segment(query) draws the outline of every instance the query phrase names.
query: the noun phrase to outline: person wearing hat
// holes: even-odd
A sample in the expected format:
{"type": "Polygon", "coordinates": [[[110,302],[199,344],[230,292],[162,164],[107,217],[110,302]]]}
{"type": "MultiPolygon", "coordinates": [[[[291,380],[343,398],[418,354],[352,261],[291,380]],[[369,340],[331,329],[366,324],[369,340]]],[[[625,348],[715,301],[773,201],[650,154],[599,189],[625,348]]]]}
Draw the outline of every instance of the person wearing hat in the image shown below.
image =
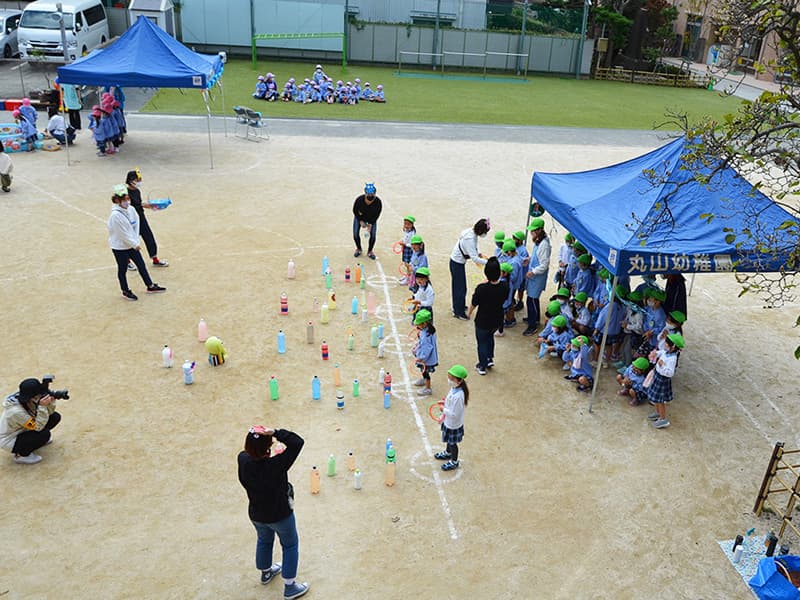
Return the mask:
{"type": "MultiPolygon", "coordinates": [[[[140,170],[138,168],[127,172],[126,177],[126,185],[131,205],[138,215],[140,227],[139,228],[141,237],[144,241],[146,249],[154,267],[160,268],[169,267],[168,261],[158,258],[158,246],[145,214],[145,209],[156,209],[148,202],[142,200],[140,186],[142,179],[140,170]]],[[[129,263],[129,267],[134,263],[129,263]]]]}
{"type": "Polygon", "coordinates": [[[34,377],[22,381],[17,392],[7,396],[4,402],[4,411],[0,419],[0,447],[13,452],[15,463],[24,464],[36,464],[43,458],[34,451],[52,442],[51,430],[57,426],[62,417],[56,410],[56,400],[49,393],[47,386],[34,377]]]}
{"type": "Polygon", "coordinates": [[[21,110],[17,109],[12,112],[13,119],[14,117],[20,130],[22,136],[26,143],[28,152],[33,152],[35,149],[35,143],[38,138],[38,133],[36,128],[25,114],[23,114],[21,110]]]}
{"type": "Polygon", "coordinates": [[[626,313],[622,323],[623,333],[623,339],[621,349],[622,356],[620,361],[614,365],[620,373],[624,372],[627,365],[631,364],[633,357],[633,353],[641,346],[643,339],[643,324],[645,311],[642,306],[642,296],[641,292],[635,290],[628,293],[625,304],[626,306],[626,313]]]}
{"type": "Polygon", "coordinates": [[[585,292],[579,292],[574,297],[572,311],[575,317],[570,320],[571,328],[579,334],[588,335],[592,332],[593,319],[590,311],[587,306],[588,296],[585,292]]]}
{"type": "Polygon", "coordinates": [[[570,263],[575,258],[573,252],[572,247],[575,240],[574,236],[571,233],[567,232],[564,238],[564,241],[559,249],[559,266],[556,278],[557,283],[560,287],[565,285],[565,280],[566,270],[570,263]]]}
{"type": "Polygon", "coordinates": [[[429,267],[428,259],[425,253],[425,245],[423,240],[420,235],[415,235],[410,239],[410,243],[412,250],[412,254],[409,263],[409,276],[408,281],[409,289],[412,293],[416,292],[417,288],[416,280],[414,274],[415,270],[421,267],[429,267]]]}
{"type": "Polygon", "coordinates": [[[581,255],[587,253],[586,247],[576,239],[572,244],[572,254],[565,271],[564,280],[564,285],[569,288],[574,294],[574,286],[577,276],[579,268],[578,259],[581,255]]]}
{"type": "Polygon", "coordinates": [[[602,359],[599,355],[603,334],[607,331],[606,345],[601,365],[606,368],[610,361],[618,361],[620,357],[620,350],[622,339],[622,322],[625,316],[625,310],[622,302],[625,298],[626,290],[620,285],[615,288],[613,302],[608,302],[599,310],[594,324],[593,339],[595,345],[594,355],[598,361],[602,359]]]}
{"type": "Polygon", "coordinates": [[[478,285],[473,293],[470,306],[466,315],[468,319],[477,311],[474,324],[478,359],[475,368],[480,375],[486,375],[488,369],[494,366],[494,354],[495,346],[494,333],[501,325],[503,321],[503,305],[509,294],[509,287],[507,282],[501,278],[501,270],[499,261],[494,257],[489,257],[483,271],[488,281],[478,285]]]}
{"type": "Polygon", "coordinates": [[[378,84],[375,92],[372,97],[370,101],[378,103],[385,103],[386,101],[385,97],[384,88],[382,84],[378,84]]]}
{"type": "Polygon", "coordinates": [[[551,300],[548,304],[545,313],[546,321],[545,325],[537,337],[536,344],[542,344],[553,331],[555,317],[560,316],[561,304],[555,300],[551,300]]]}
{"type": "Polygon", "coordinates": [[[501,271],[504,265],[508,265],[512,268],[507,272],[503,271],[509,286],[509,295],[504,305],[504,317],[503,328],[510,328],[516,325],[514,297],[515,292],[520,289],[524,281],[524,269],[522,260],[517,253],[517,245],[514,240],[509,238],[504,240],[501,250],[502,254],[498,257],[501,262],[501,271]]]}
{"type": "Polygon", "coordinates": [[[503,252],[502,248],[505,240],[505,233],[502,231],[496,231],[494,235],[495,249],[494,254],[502,263],[503,261],[502,257],[503,252]]]}
{"type": "Polygon", "coordinates": [[[524,274],[527,270],[530,260],[530,255],[525,244],[527,236],[525,232],[521,230],[513,233],[512,237],[517,248],[516,250],[522,266],[521,275],[521,279],[519,287],[516,291],[517,299],[514,309],[516,311],[524,309],[523,297],[525,289],[525,281],[524,274]]]}
{"type": "Polygon", "coordinates": [[[400,242],[402,249],[402,253],[401,260],[404,268],[407,274],[398,281],[402,285],[408,284],[410,278],[411,268],[410,262],[413,253],[413,249],[411,244],[411,240],[416,234],[415,224],[416,218],[410,214],[403,217],[403,224],[400,242]]]}
{"type": "Polygon", "coordinates": [[[509,294],[503,305],[504,317],[503,321],[494,335],[496,337],[504,337],[504,328],[507,326],[511,327],[516,324],[515,318],[510,325],[510,318],[514,317],[513,297],[512,278],[516,267],[510,262],[500,262],[501,278],[509,285],[509,294]],[[509,318],[509,312],[512,317],[509,318]]]}
{"type": "Polygon", "coordinates": [[[257,78],[257,82],[254,93],[252,94],[253,98],[258,99],[264,100],[266,98],[267,90],[267,86],[266,81],[264,76],[260,75],[257,78]]]}
{"type": "Polygon", "coordinates": [[[567,318],[563,315],[559,314],[552,318],[550,322],[551,326],[551,333],[542,340],[539,355],[540,359],[544,354],[549,352],[550,356],[555,357],[560,357],[570,344],[573,336],[569,326],[567,318]]]}
{"type": "Polygon", "coordinates": [[[531,222],[528,227],[533,243],[528,269],[526,274],[527,312],[527,327],[523,333],[526,337],[534,334],[540,325],[540,296],[546,287],[551,253],[551,245],[544,228],[546,222],[540,217],[535,217],[531,222]]]}
{"type": "Polygon", "coordinates": [[[637,357],[621,374],[617,374],[616,379],[621,388],[618,392],[618,396],[628,397],[628,402],[630,406],[636,406],[647,401],[647,390],[643,386],[645,377],[650,368],[650,364],[647,358],[643,357],[637,357]]]}
{"type": "Polygon", "coordinates": [[[109,236],[108,240],[117,265],[117,275],[123,297],[128,300],[135,301],[139,298],[128,288],[127,277],[128,264],[131,260],[136,266],[143,281],[147,287],[147,293],[158,293],[165,292],[166,288],[160,286],[152,281],[140,252],[140,244],[139,217],[131,205],[127,187],[121,184],[114,187],[111,199],[113,206],[107,225],[109,236]]]}
{"type": "Polygon", "coordinates": [[[91,110],[88,128],[92,133],[93,139],[96,145],[98,156],[105,156],[106,152],[106,134],[103,125],[103,121],[102,112],[99,105],[94,105],[91,110]]]}
{"type": "Polygon", "coordinates": [[[376,256],[373,251],[376,241],[377,227],[377,223],[382,211],[382,203],[380,198],[376,194],[376,187],[374,183],[366,183],[364,189],[364,194],[360,195],[355,199],[353,207],[354,220],[353,223],[353,238],[355,243],[356,249],[354,253],[354,257],[358,257],[362,254],[361,235],[361,228],[369,232],[368,254],[369,258],[375,260],[376,256]]]}
{"type": "Polygon", "coordinates": [[[488,218],[481,218],[471,228],[463,230],[450,255],[449,266],[451,281],[452,312],[454,317],[461,320],[468,320],[466,313],[466,296],[467,292],[466,269],[467,260],[472,260],[476,265],[481,266],[485,265],[487,261],[485,256],[478,251],[478,238],[485,237],[490,230],[490,222],[488,218]]]}
{"type": "Polygon", "coordinates": [[[441,467],[445,472],[456,469],[460,467],[458,445],[464,438],[464,424],[465,408],[468,404],[469,396],[469,391],[466,381],[468,374],[467,369],[461,365],[455,364],[447,371],[450,390],[443,401],[441,429],[442,433],[442,442],[446,444],[445,450],[435,453],[434,459],[446,461],[441,467]]]}
{"type": "Polygon", "coordinates": [[[649,360],[655,364],[653,376],[650,385],[646,387],[647,391],[648,401],[655,405],[656,410],[648,415],[648,419],[653,422],[654,427],[658,429],[669,427],[670,423],[666,416],[666,404],[673,400],[672,379],[675,373],[679,353],[685,346],[684,338],[680,334],[672,333],[667,336],[664,349],[656,349],[649,360]]]}
{"type": "Polygon", "coordinates": [[[592,255],[587,252],[577,257],[578,269],[575,277],[574,286],[574,293],[584,292],[591,297],[595,290],[596,284],[595,272],[592,267],[592,263],[593,259],[592,255]]]}
{"type": "Polygon", "coordinates": [[[571,341],[571,348],[562,355],[566,362],[568,358],[568,363],[570,367],[570,373],[564,376],[565,379],[577,383],[577,390],[585,392],[591,391],[593,380],[593,372],[591,364],[591,358],[592,348],[590,340],[587,336],[582,335],[574,337],[571,341]]]}
{"type": "Polygon", "coordinates": [[[675,310],[665,315],[666,319],[665,325],[659,334],[658,339],[658,349],[664,349],[666,339],[669,334],[675,333],[683,335],[682,327],[686,320],[686,315],[680,311],[675,310]]]}
{"type": "Polygon", "coordinates": [[[267,73],[266,78],[266,92],[265,99],[270,102],[276,101],[278,98],[278,87],[273,73],[267,73]]]}
{"type": "Polygon", "coordinates": [[[558,301],[561,307],[560,314],[564,316],[571,322],[575,316],[569,301],[570,297],[570,292],[568,288],[564,287],[560,287],[554,295],[550,297],[550,301],[558,301]]]}
{"type": "Polygon", "coordinates": [[[435,293],[430,282],[430,271],[428,267],[418,267],[414,273],[417,289],[414,293],[411,299],[415,306],[415,312],[425,309],[433,314],[433,304],[435,297],[435,293]]]}
{"type": "Polygon", "coordinates": [[[315,83],[320,84],[328,79],[323,69],[321,64],[317,64],[313,73],[312,78],[315,83]]]}
{"type": "Polygon", "coordinates": [[[422,309],[415,314],[413,322],[418,332],[418,340],[414,350],[414,354],[416,366],[421,372],[421,377],[414,382],[415,386],[423,388],[416,394],[421,397],[432,395],[431,376],[438,364],[438,348],[436,330],[432,322],[432,315],[430,311],[422,309]]]}
{"type": "Polygon", "coordinates": [[[257,533],[256,558],[256,568],[261,571],[261,584],[267,585],[281,573],[284,584],[284,598],[288,600],[301,597],[309,590],[309,584],[296,582],[299,553],[299,543],[294,510],[294,489],[288,479],[288,472],[296,460],[304,445],[304,440],[297,433],[287,430],[254,425],[249,430],[245,438],[244,449],[238,456],[238,478],[248,497],[248,515],[257,533]],[[282,550],[282,563],[272,563],[274,539],[277,533],[282,550]],[[284,447],[282,452],[273,451],[274,441],[280,442],[284,447]]]}
{"type": "Polygon", "coordinates": [[[658,336],[666,324],[666,315],[663,309],[662,304],[666,296],[662,290],[655,288],[647,288],[645,292],[646,306],[645,314],[643,324],[643,335],[645,348],[640,354],[646,355],[658,346],[658,336]]]}

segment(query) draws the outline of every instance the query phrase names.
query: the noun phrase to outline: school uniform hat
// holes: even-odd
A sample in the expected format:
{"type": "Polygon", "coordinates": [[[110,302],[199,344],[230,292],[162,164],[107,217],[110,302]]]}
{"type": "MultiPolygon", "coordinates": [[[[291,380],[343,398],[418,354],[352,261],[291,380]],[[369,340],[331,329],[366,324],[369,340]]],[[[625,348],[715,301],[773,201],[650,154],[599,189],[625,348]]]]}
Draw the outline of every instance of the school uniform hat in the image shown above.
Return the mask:
{"type": "Polygon", "coordinates": [[[565,238],[564,238],[566,242],[571,242],[575,241],[575,240],[574,236],[570,233],[566,233],[565,238]]]}
{"type": "Polygon", "coordinates": [[[31,101],[30,98],[26,97],[22,99],[22,104],[25,106],[29,106],[31,105],[31,101]]]}
{"type": "Polygon", "coordinates": [[[274,78],[274,74],[270,72],[266,74],[266,78],[269,79],[274,78]]]}
{"type": "Polygon", "coordinates": [[[513,266],[512,264],[508,262],[503,262],[505,263],[501,263],[500,268],[502,273],[511,273],[513,270],[513,266]]]}
{"type": "Polygon", "coordinates": [[[502,247],[502,251],[505,252],[509,252],[516,251],[516,244],[513,239],[506,239],[503,243],[502,247]]]}
{"type": "Polygon", "coordinates": [[[579,347],[582,345],[582,341],[580,337],[574,337],[576,338],[571,338],[573,339],[569,342],[574,346],[579,347]]]}
{"type": "Polygon", "coordinates": [[[427,322],[431,321],[432,315],[430,311],[425,309],[422,309],[417,312],[414,318],[413,325],[420,325],[427,322]]]}
{"type": "Polygon", "coordinates": [[[579,303],[585,303],[588,299],[588,294],[585,292],[579,292],[575,295],[574,300],[579,303]]]}
{"type": "Polygon", "coordinates": [[[19,117],[20,115],[20,111],[16,109],[12,112],[12,116],[15,118],[19,117]]]}
{"type": "Polygon", "coordinates": [[[408,221],[414,224],[416,220],[414,216],[408,215],[407,215],[403,217],[404,221],[408,221]]]}
{"type": "Polygon", "coordinates": [[[512,238],[516,240],[523,241],[525,240],[525,233],[522,231],[517,231],[512,234],[512,238]]]}
{"type": "Polygon", "coordinates": [[[570,296],[570,292],[568,288],[564,287],[560,288],[559,288],[555,296],[569,298],[570,296]]]}
{"type": "Polygon", "coordinates": [[[360,78],[357,78],[353,81],[358,84],[362,82],[361,81],[360,78]]]}
{"type": "Polygon", "coordinates": [[[586,253],[579,256],[577,260],[578,263],[583,265],[587,265],[591,264],[592,258],[591,254],[586,253]]]}
{"type": "Polygon", "coordinates": [[[546,313],[551,317],[554,317],[561,314],[561,307],[560,303],[556,300],[549,302],[546,313]]]}
{"type": "Polygon", "coordinates": [[[645,297],[648,297],[656,299],[662,302],[666,300],[666,293],[660,289],[652,288],[647,288],[645,291],[645,297]]]}
{"type": "Polygon", "coordinates": [[[566,327],[567,323],[567,318],[562,315],[559,314],[558,316],[554,317],[552,322],[553,326],[558,327],[566,327]]]}
{"type": "Polygon", "coordinates": [[[341,80],[337,80],[336,84],[341,86],[342,84],[343,86],[343,81],[341,80]]]}
{"type": "Polygon", "coordinates": [[[420,276],[426,277],[430,278],[430,271],[428,267],[418,267],[415,271],[415,275],[420,276]]]}
{"type": "Polygon", "coordinates": [[[316,70],[320,70],[322,69],[322,65],[318,64],[317,64],[315,68],[316,70]]]}
{"type": "Polygon", "coordinates": [[[265,78],[264,76],[260,75],[257,78],[257,80],[263,81],[265,78]]]}
{"type": "Polygon", "coordinates": [[[615,296],[621,299],[625,299],[627,295],[627,290],[621,285],[617,285],[614,289],[615,296]]]}
{"type": "Polygon", "coordinates": [[[505,233],[502,231],[497,231],[494,235],[494,239],[496,243],[503,242],[505,239],[505,233]]]}
{"type": "Polygon", "coordinates": [[[681,311],[676,310],[669,313],[669,315],[672,319],[674,321],[679,324],[683,324],[686,320],[686,315],[681,311]]]}
{"type": "Polygon", "coordinates": [[[33,378],[29,378],[22,381],[19,385],[19,390],[18,397],[20,401],[26,402],[36,396],[47,392],[47,387],[42,384],[38,379],[33,378]]]}
{"type": "Polygon", "coordinates": [[[639,357],[633,361],[632,365],[641,371],[644,371],[648,369],[650,364],[647,358],[643,357],[639,357]]]}
{"type": "Polygon", "coordinates": [[[610,275],[609,271],[605,268],[601,268],[598,272],[598,277],[599,277],[603,279],[608,279],[610,275]]]}
{"type": "Polygon", "coordinates": [[[532,231],[540,229],[543,229],[545,224],[544,219],[538,217],[533,219],[528,227],[527,226],[528,231],[532,231]]]}
{"type": "Polygon", "coordinates": [[[378,90],[382,90],[383,88],[383,86],[379,84],[377,87],[378,90]]]}
{"type": "Polygon", "coordinates": [[[586,250],[585,246],[580,242],[576,240],[573,246],[574,251],[578,252],[582,252],[586,250]]]}
{"type": "Polygon", "coordinates": [[[112,189],[114,196],[120,197],[128,195],[128,187],[124,184],[116,184],[112,189]]]}
{"type": "Polygon", "coordinates": [[[584,346],[585,345],[589,345],[589,339],[586,335],[582,335],[580,336],[579,336],[584,346]]]}
{"type": "Polygon", "coordinates": [[[375,194],[376,192],[376,187],[374,183],[366,183],[364,189],[365,194],[375,194]]]}
{"type": "Polygon", "coordinates": [[[456,364],[451,367],[448,371],[448,374],[459,379],[464,380],[468,377],[468,372],[466,368],[462,365],[456,364]]]}
{"type": "Polygon", "coordinates": [[[684,339],[682,335],[675,333],[667,335],[667,339],[671,341],[677,348],[682,349],[685,347],[685,343],[684,339]]]}
{"type": "Polygon", "coordinates": [[[351,81],[347,81],[346,84],[348,87],[352,86],[352,82],[351,81]]]}
{"type": "Polygon", "coordinates": [[[296,81],[295,78],[290,78],[288,81],[288,82],[293,84],[296,81]]]}

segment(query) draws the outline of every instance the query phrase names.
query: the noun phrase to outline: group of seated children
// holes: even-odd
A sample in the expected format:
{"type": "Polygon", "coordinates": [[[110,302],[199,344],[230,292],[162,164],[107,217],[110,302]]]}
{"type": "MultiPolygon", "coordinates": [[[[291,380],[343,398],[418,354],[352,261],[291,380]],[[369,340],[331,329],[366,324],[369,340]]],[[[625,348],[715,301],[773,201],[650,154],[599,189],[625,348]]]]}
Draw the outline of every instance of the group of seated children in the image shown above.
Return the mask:
{"type": "Polygon", "coordinates": [[[110,92],[105,92],[101,97],[101,105],[93,105],[88,127],[92,132],[99,156],[111,155],[120,152],[120,147],[124,142],[124,136],[127,132],[125,118],[120,104],[110,92]]]}
{"type": "Polygon", "coordinates": [[[321,65],[317,65],[311,78],[305,78],[303,83],[298,84],[294,78],[290,78],[284,85],[280,93],[273,73],[258,76],[255,92],[251,95],[255,98],[270,101],[281,100],[287,102],[311,103],[315,102],[333,104],[358,104],[360,100],[381,103],[386,102],[383,86],[379,84],[374,91],[369,82],[365,82],[362,88],[360,78],[344,83],[340,79],[334,84],[331,77],[325,74],[321,65]]]}
{"type": "MultiPolygon", "coordinates": [[[[11,113],[17,122],[27,146],[27,151],[31,152],[35,150],[39,134],[37,128],[38,112],[32,105],[31,100],[27,97],[22,100],[22,105],[11,113]]],[[[43,134],[57,140],[59,145],[72,144],[75,138],[75,128],[67,126],[63,117],[58,108],[50,106],[48,110],[48,121],[43,134]]]]}

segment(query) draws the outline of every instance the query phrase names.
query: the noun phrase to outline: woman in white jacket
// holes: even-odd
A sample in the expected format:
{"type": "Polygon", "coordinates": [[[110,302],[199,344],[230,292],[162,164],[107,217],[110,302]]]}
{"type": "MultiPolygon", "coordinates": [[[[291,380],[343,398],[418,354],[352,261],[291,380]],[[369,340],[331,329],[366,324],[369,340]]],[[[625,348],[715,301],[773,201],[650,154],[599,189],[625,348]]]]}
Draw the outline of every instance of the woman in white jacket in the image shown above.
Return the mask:
{"type": "Polygon", "coordinates": [[[127,188],[123,183],[114,187],[112,198],[113,207],[107,225],[109,233],[109,243],[117,264],[117,274],[123,297],[132,301],[138,300],[137,296],[129,289],[127,281],[127,273],[129,260],[135,264],[141,277],[147,288],[147,293],[156,293],[165,292],[166,288],[160,286],[151,280],[144,261],[140,253],[140,245],[139,218],[135,210],[131,207],[127,188]]]}

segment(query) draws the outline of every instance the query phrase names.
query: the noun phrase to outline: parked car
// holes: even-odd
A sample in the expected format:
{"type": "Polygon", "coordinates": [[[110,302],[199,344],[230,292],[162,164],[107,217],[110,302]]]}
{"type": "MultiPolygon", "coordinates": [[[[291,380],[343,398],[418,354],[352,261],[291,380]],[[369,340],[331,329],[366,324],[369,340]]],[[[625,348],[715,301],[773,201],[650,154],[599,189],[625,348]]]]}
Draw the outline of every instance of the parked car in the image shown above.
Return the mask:
{"type": "Polygon", "coordinates": [[[2,49],[2,54],[3,58],[10,58],[18,54],[17,31],[21,15],[21,11],[9,9],[0,9],[0,49],[2,49]]]}
{"type": "Polygon", "coordinates": [[[101,0],[68,0],[58,3],[52,0],[35,0],[24,8],[18,31],[18,48],[22,59],[52,62],[71,62],[82,56],[86,55],[95,48],[105,43],[109,38],[109,33],[107,16],[101,0]],[[67,42],[66,57],[62,46],[60,22],[62,18],[67,42]]]}

